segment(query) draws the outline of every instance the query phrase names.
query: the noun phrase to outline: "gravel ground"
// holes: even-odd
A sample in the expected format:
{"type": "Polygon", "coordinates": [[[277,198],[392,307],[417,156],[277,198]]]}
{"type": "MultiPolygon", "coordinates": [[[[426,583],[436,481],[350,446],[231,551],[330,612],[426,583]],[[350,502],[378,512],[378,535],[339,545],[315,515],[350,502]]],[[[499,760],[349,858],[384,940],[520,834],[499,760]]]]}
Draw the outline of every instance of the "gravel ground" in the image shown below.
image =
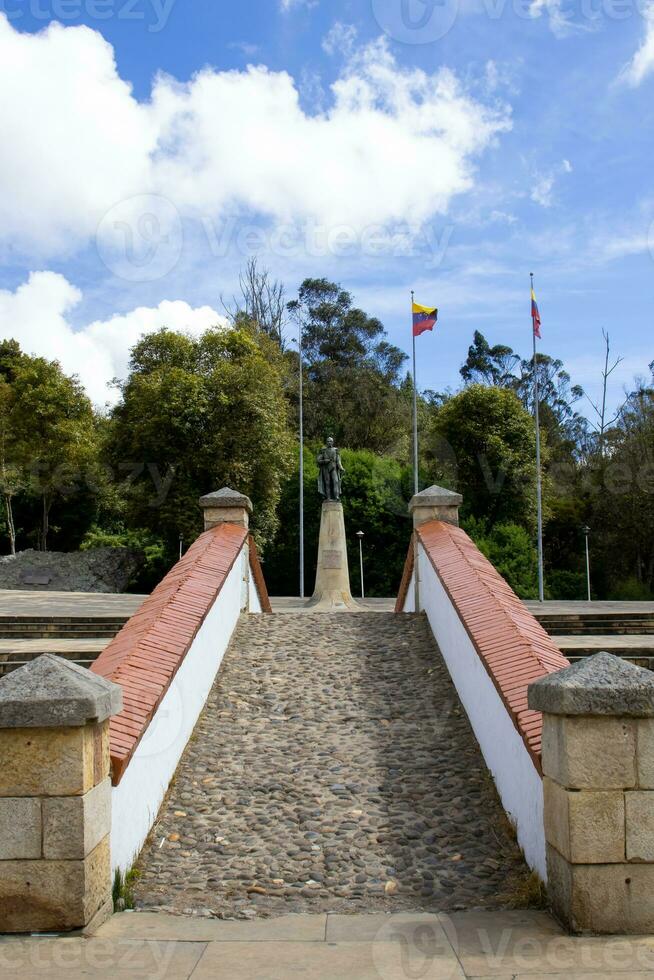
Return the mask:
{"type": "Polygon", "coordinates": [[[424,616],[377,613],[334,614],[286,614],[244,617],[238,626],[209,699],[140,860],[136,907],[231,917],[270,916],[291,912],[498,909],[506,906],[529,874],[510,832],[492,782],[424,616]]]}

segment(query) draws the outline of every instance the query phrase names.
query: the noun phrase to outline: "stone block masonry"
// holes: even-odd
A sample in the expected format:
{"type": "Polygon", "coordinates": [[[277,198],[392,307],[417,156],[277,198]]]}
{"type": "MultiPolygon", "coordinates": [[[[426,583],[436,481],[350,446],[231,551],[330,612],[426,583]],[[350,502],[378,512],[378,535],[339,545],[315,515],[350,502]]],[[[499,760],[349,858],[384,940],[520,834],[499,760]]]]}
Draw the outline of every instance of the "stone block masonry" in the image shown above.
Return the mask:
{"type": "Polygon", "coordinates": [[[0,834],[0,933],[63,931],[86,927],[111,913],[110,833],[111,821],[111,794],[108,719],[122,708],[121,688],[63,659],[48,654],[11,673],[0,682],[0,834]]]}
{"type": "Polygon", "coordinates": [[[654,933],[654,677],[651,672],[627,663],[605,652],[531,684],[529,691],[529,707],[543,713],[542,763],[544,778],[544,820],[547,849],[548,886],[554,910],[563,923],[574,933],[633,934],[654,933]]]}

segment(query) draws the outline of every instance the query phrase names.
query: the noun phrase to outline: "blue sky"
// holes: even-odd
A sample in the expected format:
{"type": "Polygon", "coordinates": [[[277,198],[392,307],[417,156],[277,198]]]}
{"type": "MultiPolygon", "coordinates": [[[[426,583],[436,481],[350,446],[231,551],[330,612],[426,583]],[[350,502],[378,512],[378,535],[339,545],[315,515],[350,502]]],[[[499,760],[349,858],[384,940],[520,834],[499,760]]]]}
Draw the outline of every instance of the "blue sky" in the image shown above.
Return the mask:
{"type": "Polygon", "coordinates": [[[306,275],[333,277],[352,291],[359,305],[382,319],[393,342],[410,349],[409,292],[442,310],[439,328],[419,339],[419,385],[437,389],[455,385],[474,329],[527,355],[530,345],[529,272],[534,271],[543,324],[543,350],[564,360],[575,380],[596,396],[604,327],[624,360],[614,377],[611,401],[654,359],[651,320],[654,307],[654,190],[652,183],[654,100],[654,5],[640,0],[322,0],[245,0],[238,4],[181,0],[5,0],[0,25],[0,77],[5,95],[0,115],[5,140],[0,169],[0,336],[16,336],[27,350],[59,357],[67,370],[78,372],[96,402],[112,397],[105,383],[125,371],[127,350],[142,332],[165,324],[198,332],[218,318],[246,259],[255,253],[292,292],[306,275]]]}

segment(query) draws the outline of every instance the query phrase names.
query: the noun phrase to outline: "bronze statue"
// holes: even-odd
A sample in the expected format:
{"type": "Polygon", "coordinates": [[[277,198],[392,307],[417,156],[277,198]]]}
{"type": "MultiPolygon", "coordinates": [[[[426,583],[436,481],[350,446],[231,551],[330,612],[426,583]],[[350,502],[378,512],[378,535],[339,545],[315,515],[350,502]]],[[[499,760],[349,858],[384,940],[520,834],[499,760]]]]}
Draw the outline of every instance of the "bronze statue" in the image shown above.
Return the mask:
{"type": "Polygon", "coordinates": [[[344,471],[341,461],[339,449],[335,447],[333,438],[329,437],[326,446],[319,451],[317,459],[319,469],[318,482],[318,491],[325,501],[339,501],[341,496],[341,477],[344,471]]]}

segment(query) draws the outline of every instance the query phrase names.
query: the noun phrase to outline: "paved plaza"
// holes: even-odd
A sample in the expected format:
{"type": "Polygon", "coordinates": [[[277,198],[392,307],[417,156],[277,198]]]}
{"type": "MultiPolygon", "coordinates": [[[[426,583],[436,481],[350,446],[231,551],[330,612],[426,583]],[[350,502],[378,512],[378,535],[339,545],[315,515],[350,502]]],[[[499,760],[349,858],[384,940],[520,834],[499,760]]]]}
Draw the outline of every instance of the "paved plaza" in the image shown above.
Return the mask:
{"type": "Polygon", "coordinates": [[[567,936],[547,913],[535,911],[474,911],[435,915],[410,913],[344,916],[339,914],[296,915],[248,922],[148,913],[126,913],[112,917],[93,937],[0,938],[0,974],[4,980],[31,980],[38,975],[53,980],[92,977],[96,980],[332,980],[546,980],[643,980],[654,977],[654,937],[575,938],[567,936]]]}

